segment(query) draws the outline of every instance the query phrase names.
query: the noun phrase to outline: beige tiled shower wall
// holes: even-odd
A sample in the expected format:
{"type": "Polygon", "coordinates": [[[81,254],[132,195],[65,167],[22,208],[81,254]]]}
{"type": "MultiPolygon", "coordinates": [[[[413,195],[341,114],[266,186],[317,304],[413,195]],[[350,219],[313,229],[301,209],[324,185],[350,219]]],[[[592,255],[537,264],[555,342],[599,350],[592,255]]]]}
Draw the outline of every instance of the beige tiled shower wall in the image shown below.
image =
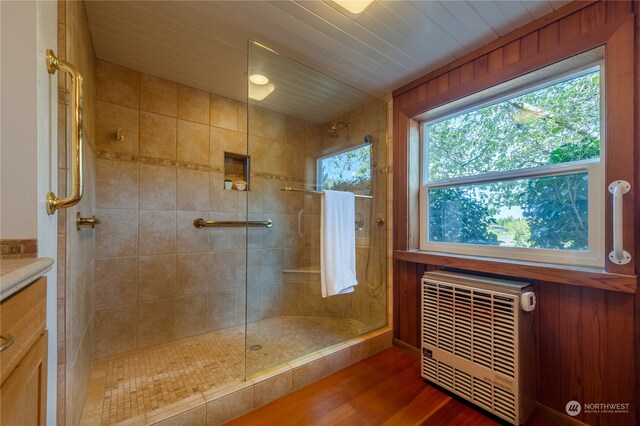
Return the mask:
{"type": "Polygon", "coordinates": [[[250,107],[249,152],[251,160],[250,192],[224,191],[224,152],[247,154],[247,106],[243,103],[98,60],[96,143],[98,152],[96,185],[98,215],[102,222],[96,232],[96,356],[101,357],[244,323],[247,296],[249,321],[282,314],[283,268],[303,266],[305,242],[296,238],[297,212],[304,198],[281,192],[281,186],[304,186],[306,160],[318,150],[320,133],[317,125],[256,107],[250,107]],[[250,228],[248,237],[244,228],[197,229],[193,225],[193,219],[245,220],[247,201],[250,220],[272,219],[274,226],[270,229],[250,228]],[[245,286],[245,245],[248,239],[249,285],[245,286]],[[114,140],[115,129],[121,129],[122,141],[114,140]]]}
{"type": "MultiPolygon", "coordinates": [[[[348,129],[340,129],[338,138],[331,138],[323,132],[313,156],[307,156],[305,181],[310,188],[316,184],[316,158],[362,146],[366,135],[372,136],[376,165],[372,171],[373,179],[373,200],[356,198],[355,210],[364,220],[364,228],[356,233],[356,260],[358,285],[353,293],[323,299],[320,293],[319,274],[307,273],[289,273],[285,281],[285,313],[339,317],[351,317],[369,325],[383,325],[387,320],[387,277],[386,273],[387,257],[386,249],[387,227],[390,223],[387,216],[387,103],[377,99],[322,125],[320,129],[327,129],[337,122],[349,123],[348,129]],[[381,217],[386,223],[380,227],[375,221],[381,217]]],[[[296,208],[303,208],[303,236],[295,236],[305,242],[302,263],[319,271],[320,257],[320,197],[316,195],[305,195],[304,203],[296,208]]],[[[291,194],[299,203],[304,196],[291,194]]],[[[297,223],[297,217],[291,217],[290,221],[297,223]]]]}
{"type": "MultiPolygon", "coordinates": [[[[84,79],[83,116],[84,120],[83,145],[83,159],[84,193],[81,202],[76,206],[59,211],[58,246],[58,321],[58,402],[57,406],[58,424],[78,424],[90,373],[90,365],[94,352],[94,304],[95,231],[89,228],[78,231],[75,225],[76,214],[80,212],[85,217],[95,214],[95,93],[95,70],[96,62],[84,8],[83,1],[58,1],[58,44],[56,53],[79,69],[84,79]]],[[[70,118],[69,103],[70,80],[61,71],[56,74],[59,83],[58,132],[59,172],[57,194],[67,195],[70,181],[69,156],[70,118]]]]}
{"type": "Polygon", "coordinates": [[[300,268],[310,264],[310,254],[308,246],[300,234],[305,225],[305,196],[299,193],[281,192],[282,187],[304,188],[306,184],[315,182],[315,166],[315,159],[320,147],[320,127],[316,124],[255,106],[250,104],[247,113],[249,154],[251,158],[251,189],[248,200],[249,220],[271,219],[274,223],[273,229],[248,228],[247,320],[251,321],[284,313],[283,270],[300,268]]]}

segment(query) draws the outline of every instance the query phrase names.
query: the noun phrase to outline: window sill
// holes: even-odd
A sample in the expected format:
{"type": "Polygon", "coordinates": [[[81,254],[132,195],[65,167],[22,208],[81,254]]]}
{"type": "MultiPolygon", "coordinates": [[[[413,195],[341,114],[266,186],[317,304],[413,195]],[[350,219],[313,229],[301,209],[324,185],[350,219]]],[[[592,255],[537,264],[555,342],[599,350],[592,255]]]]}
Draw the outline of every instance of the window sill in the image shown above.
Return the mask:
{"type": "Polygon", "coordinates": [[[476,256],[472,256],[416,250],[394,250],[394,260],[464,269],[487,273],[491,273],[529,279],[607,290],[626,293],[636,293],[637,283],[637,276],[609,273],[602,269],[583,267],[578,267],[500,259],[476,256]]]}

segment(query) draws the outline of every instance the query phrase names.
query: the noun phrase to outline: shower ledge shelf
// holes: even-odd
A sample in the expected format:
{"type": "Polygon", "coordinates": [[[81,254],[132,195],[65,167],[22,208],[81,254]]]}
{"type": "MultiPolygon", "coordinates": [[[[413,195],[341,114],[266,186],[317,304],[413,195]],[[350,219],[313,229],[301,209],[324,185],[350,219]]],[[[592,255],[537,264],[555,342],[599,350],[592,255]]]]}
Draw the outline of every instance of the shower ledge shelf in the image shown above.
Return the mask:
{"type": "Polygon", "coordinates": [[[316,274],[320,274],[320,267],[318,266],[305,266],[307,267],[302,267],[294,269],[289,269],[283,270],[283,273],[303,273],[316,274]]]}
{"type": "Polygon", "coordinates": [[[283,270],[283,275],[284,283],[293,284],[297,285],[306,283],[319,284],[321,279],[320,269],[318,265],[314,266],[309,266],[292,269],[283,270]]]}

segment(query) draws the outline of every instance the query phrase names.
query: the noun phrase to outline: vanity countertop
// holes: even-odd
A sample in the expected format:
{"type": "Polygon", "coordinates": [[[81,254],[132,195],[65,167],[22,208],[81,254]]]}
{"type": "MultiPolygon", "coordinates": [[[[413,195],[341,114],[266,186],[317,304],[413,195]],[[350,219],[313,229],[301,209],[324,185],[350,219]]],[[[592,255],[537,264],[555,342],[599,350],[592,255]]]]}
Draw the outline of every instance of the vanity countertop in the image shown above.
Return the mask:
{"type": "Polygon", "coordinates": [[[20,258],[0,259],[0,301],[5,299],[14,294],[34,281],[42,276],[51,269],[54,261],[50,258],[44,257],[33,257],[29,258],[20,258]]]}

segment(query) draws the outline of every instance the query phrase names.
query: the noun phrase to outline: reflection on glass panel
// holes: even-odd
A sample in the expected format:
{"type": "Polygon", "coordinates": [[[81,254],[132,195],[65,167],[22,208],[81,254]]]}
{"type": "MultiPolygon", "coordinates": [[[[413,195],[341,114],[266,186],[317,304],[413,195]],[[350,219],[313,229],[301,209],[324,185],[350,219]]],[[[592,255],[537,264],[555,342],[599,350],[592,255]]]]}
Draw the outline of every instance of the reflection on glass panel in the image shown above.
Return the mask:
{"type": "Polygon", "coordinates": [[[353,192],[357,194],[371,195],[371,146],[364,146],[321,159],[319,162],[321,181],[321,189],[334,190],[353,192]]]}
{"type": "Polygon", "coordinates": [[[481,108],[427,124],[425,130],[428,152],[427,160],[428,180],[433,181],[492,172],[514,170],[600,157],[600,71],[595,71],[481,108]]]}
{"type": "Polygon", "coordinates": [[[428,190],[429,232],[429,241],[437,242],[565,250],[588,250],[588,174],[584,172],[574,174],[445,188],[436,188],[428,190]]]}

